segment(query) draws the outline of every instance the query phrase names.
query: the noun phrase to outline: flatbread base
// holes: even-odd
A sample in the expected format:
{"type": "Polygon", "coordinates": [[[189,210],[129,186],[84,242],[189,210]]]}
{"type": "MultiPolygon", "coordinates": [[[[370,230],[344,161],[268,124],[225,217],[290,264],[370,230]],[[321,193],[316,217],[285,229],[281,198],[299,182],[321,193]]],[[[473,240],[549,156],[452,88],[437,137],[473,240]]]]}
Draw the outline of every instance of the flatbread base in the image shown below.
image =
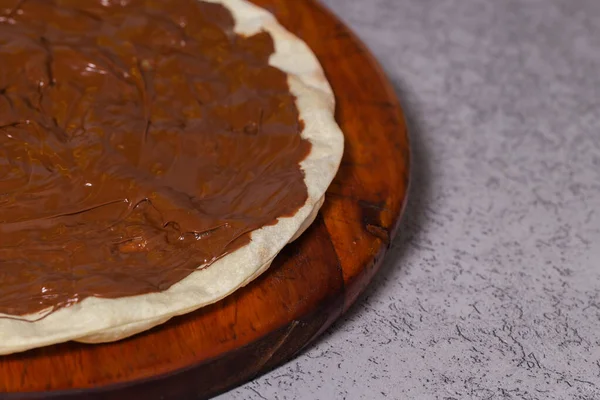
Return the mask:
{"type": "Polygon", "coordinates": [[[163,292],[113,299],[90,297],[72,306],[60,309],[42,318],[45,312],[26,316],[19,320],[0,314],[0,354],[8,354],[71,340],[89,343],[109,342],[125,338],[163,323],[173,317],[191,312],[220,300],[252,281],[269,267],[272,261],[285,245],[299,236],[313,221],[323,203],[325,193],[339,167],[344,147],[343,135],[334,119],[335,100],[330,86],[318,61],[306,44],[283,28],[270,13],[244,0],[203,0],[209,2],[222,4],[232,12],[236,23],[235,30],[239,35],[252,35],[264,30],[270,33],[275,43],[275,52],[270,59],[269,64],[287,73],[291,92],[296,96],[298,110],[304,123],[303,137],[312,143],[311,152],[301,164],[308,193],[308,200],[293,217],[280,218],[276,224],[253,231],[249,244],[222,258],[207,268],[200,269],[163,292]]]}

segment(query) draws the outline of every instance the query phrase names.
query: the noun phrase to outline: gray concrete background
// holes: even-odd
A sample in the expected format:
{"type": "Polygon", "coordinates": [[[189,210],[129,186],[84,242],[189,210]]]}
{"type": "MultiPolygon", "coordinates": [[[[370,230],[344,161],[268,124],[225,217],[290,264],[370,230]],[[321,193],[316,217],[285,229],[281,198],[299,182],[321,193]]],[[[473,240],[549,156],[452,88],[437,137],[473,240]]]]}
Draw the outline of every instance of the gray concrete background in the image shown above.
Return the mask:
{"type": "Polygon", "coordinates": [[[600,0],[323,0],[365,41],[384,66],[402,99],[411,129],[415,160],[414,183],[407,215],[385,265],[368,290],[347,315],[302,355],[267,375],[219,397],[220,400],[309,399],[600,399],[600,0]]]}

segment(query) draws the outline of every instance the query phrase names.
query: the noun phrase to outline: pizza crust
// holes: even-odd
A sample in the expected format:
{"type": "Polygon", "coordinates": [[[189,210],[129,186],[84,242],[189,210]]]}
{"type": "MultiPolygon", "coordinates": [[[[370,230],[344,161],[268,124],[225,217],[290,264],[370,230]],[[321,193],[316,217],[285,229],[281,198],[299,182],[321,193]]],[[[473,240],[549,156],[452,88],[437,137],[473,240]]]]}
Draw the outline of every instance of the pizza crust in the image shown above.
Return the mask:
{"type": "Polygon", "coordinates": [[[0,354],[8,354],[71,340],[88,343],[110,342],[125,338],[166,322],[172,317],[188,313],[218,301],[251,282],[268,268],[275,257],[285,245],[298,237],[314,220],[324,200],[325,193],[339,167],[344,147],[343,134],[334,119],[335,100],[332,90],[317,59],[306,44],[283,28],[270,13],[244,0],[202,0],[225,5],[234,16],[236,33],[249,36],[264,30],[270,32],[275,44],[275,52],[268,63],[287,74],[291,92],[296,96],[299,114],[305,125],[302,136],[312,143],[311,152],[301,164],[308,192],[308,199],[294,216],[279,219],[275,225],[264,227],[253,232],[251,243],[222,258],[209,267],[195,272],[163,292],[113,299],[90,297],[72,306],[60,309],[39,320],[44,312],[23,317],[28,321],[0,318],[0,354]]]}

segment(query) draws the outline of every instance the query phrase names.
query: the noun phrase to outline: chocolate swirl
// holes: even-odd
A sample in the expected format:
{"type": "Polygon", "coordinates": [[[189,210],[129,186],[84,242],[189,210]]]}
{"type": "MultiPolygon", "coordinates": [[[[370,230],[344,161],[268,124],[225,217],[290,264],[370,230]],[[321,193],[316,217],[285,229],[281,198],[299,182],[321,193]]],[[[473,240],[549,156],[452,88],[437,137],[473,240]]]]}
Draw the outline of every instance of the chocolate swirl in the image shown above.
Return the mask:
{"type": "Polygon", "coordinates": [[[233,32],[234,21],[229,11],[220,5],[193,0],[160,1],[126,0],[0,0],[0,313],[17,316],[67,306],[91,296],[115,298],[165,290],[198,269],[248,243],[252,231],[296,212],[308,199],[300,163],[310,151],[310,143],[301,137],[303,127],[285,74],[267,63],[274,50],[272,38],[265,32],[247,38],[233,32]]]}

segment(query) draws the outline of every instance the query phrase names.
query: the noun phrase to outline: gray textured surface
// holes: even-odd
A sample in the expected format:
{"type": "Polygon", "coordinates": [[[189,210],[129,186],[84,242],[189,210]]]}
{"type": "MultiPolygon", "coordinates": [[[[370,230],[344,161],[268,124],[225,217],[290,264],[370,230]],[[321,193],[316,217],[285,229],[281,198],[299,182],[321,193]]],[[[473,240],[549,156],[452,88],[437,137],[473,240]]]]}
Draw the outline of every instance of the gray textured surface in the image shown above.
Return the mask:
{"type": "Polygon", "coordinates": [[[414,185],[408,213],[384,267],[368,291],[342,320],[304,354],[269,374],[224,395],[219,399],[600,399],[600,0],[323,0],[365,40],[397,86],[410,123],[415,157],[414,185]]]}

